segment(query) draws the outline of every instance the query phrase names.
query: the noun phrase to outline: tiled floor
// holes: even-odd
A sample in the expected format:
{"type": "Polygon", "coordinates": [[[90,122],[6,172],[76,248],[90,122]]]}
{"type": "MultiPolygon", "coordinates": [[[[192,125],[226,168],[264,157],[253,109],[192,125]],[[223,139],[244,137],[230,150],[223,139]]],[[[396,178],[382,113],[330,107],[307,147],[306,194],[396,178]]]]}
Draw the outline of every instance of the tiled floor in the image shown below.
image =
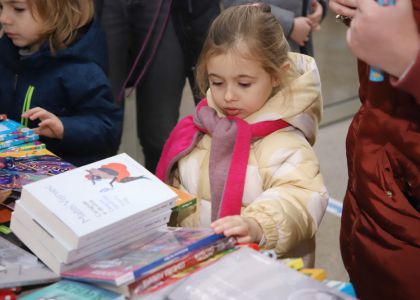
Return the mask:
{"type": "MultiPolygon", "coordinates": [[[[339,205],[344,196],[347,180],[347,175],[344,143],[348,126],[350,122],[350,118],[358,108],[356,64],[345,44],[345,27],[341,24],[335,22],[334,15],[329,15],[322,25],[322,30],[314,35],[316,58],[320,71],[323,88],[324,102],[324,117],[315,148],[321,164],[321,168],[333,205],[336,199],[339,205]]],[[[327,271],[328,278],[338,280],[348,280],[348,276],[343,267],[339,250],[339,241],[340,219],[336,213],[327,212],[319,229],[317,238],[316,267],[323,268],[327,271]]],[[[125,152],[142,162],[143,158],[136,134],[134,101],[132,97],[127,98],[123,140],[120,151],[125,152]]],[[[192,98],[188,88],[186,88],[184,94],[181,110],[181,117],[192,113],[194,108],[192,98]]],[[[332,211],[337,211],[336,207],[331,206],[332,211]]]]}

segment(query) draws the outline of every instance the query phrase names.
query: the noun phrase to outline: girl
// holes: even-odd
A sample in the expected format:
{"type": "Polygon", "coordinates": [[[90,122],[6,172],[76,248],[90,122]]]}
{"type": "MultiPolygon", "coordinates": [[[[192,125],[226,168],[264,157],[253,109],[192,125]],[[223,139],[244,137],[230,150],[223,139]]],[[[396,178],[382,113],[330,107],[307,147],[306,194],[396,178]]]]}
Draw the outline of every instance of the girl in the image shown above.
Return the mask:
{"type": "Polygon", "coordinates": [[[288,45],[281,28],[272,14],[268,5],[256,5],[234,6],[221,13],[212,24],[197,67],[197,79],[201,92],[207,91],[207,97],[198,105],[195,115],[187,117],[177,125],[166,144],[156,174],[168,183],[181,188],[201,199],[196,212],[190,210],[179,216],[179,223],[183,226],[210,226],[218,233],[237,237],[239,242],[259,243],[269,249],[274,248],[279,257],[303,256],[307,266],[314,266],[315,234],[326,207],[328,196],[319,171],[319,164],[312,148],[321,114],[322,103],[318,71],[312,58],[299,54],[288,54],[288,45]]]}
{"type": "Polygon", "coordinates": [[[0,113],[6,113],[8,117],[36,129],[49,150],[71,163],[78,166],[104,158],[114,153],[118,146],[122,117],[112,98],[112,94],[105,74],[106,60],[106,43],[102,33],[93,18],[93,1],[81,0],[0,0],[0,23],[4,32],[0,40],[0,113]]]}

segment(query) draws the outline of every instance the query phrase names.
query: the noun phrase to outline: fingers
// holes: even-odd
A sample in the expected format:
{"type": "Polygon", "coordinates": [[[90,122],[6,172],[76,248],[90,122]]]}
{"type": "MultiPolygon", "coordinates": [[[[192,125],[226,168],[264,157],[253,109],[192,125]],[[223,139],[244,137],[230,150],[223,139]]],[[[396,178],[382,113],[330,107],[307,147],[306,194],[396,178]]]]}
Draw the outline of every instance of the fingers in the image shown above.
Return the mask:
{"type": "Polygon", "coordinates": [[[41,119],[41,120],[49,117],[50,113],[44,109],[43,109],[39,107],[36,107],[29,110],[22,114],[22,117],[27,118],[31,119],[29,120],[41,119]]]}
{"type": "MultiPolygon", "coordinates": [[[[357,1],[355,0],[335,0],[329,2],[330,9],[336,13],[340,15],[341,15],[349,17],[354,17],[354,16],[356,12],[357,5],[357,1]]],[[[364,1],[367,2],[369,1],[364,1]]]]}

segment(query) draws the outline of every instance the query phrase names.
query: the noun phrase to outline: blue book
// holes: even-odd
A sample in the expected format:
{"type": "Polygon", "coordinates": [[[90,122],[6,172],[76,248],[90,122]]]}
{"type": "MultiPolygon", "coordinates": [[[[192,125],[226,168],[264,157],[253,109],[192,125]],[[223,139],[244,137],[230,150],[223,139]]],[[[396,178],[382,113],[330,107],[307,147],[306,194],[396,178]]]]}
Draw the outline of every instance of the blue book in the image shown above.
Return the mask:
{"type": "Polygon", "coordinates": [[[136,242],[115,252],[112,256],[105,259],[95,260],[83,266],[61,273],[62,278],[63,277],[80,281],[104,283],[115,286],[119,286],[133,282],[138,280],[170,262],[183,257],[192,252],[215,243],[220,240],[226,237],[221,234],[215,234],[213,230],[209,228],[174,228],[170,227],[163,232],[160,236],[145,245],[136,246],[136,242]]]}
{"type": "Polygon", "coordinates": [[[68,280],[62,280],[60,281],[22,297],[20,299],[28,300],[49,299],[72,300],[78,300],[82,299],[87,300],[123,300],[126,298],[124,296],[101,288],[86,284],[68,280]]]}
{"type": "Polygon", "coordinates": [[[0,135],[7,134],[17,131],[23,128],[25,128],[23,125],[15,121],[8,119],[0,121],[0,135]]]}

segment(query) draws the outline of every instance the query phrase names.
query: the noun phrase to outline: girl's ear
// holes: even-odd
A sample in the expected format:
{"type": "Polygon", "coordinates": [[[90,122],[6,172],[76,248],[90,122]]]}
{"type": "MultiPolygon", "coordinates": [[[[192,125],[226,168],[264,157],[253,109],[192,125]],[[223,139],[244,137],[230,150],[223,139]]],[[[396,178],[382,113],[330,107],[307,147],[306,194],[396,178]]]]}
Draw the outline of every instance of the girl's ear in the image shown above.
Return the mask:
{"type": "Polygon", "coordinates": [[[280,69],[280,73],[275,76],[273,76],[272,81],[272,85],[273,87],[277,87],[281,85],[281,84],[284,80],[281,79],[283,78],[287,75],[286,74],[290,68],[290,63],[286,62],[288,63],[283,64],[280,69]]]}

